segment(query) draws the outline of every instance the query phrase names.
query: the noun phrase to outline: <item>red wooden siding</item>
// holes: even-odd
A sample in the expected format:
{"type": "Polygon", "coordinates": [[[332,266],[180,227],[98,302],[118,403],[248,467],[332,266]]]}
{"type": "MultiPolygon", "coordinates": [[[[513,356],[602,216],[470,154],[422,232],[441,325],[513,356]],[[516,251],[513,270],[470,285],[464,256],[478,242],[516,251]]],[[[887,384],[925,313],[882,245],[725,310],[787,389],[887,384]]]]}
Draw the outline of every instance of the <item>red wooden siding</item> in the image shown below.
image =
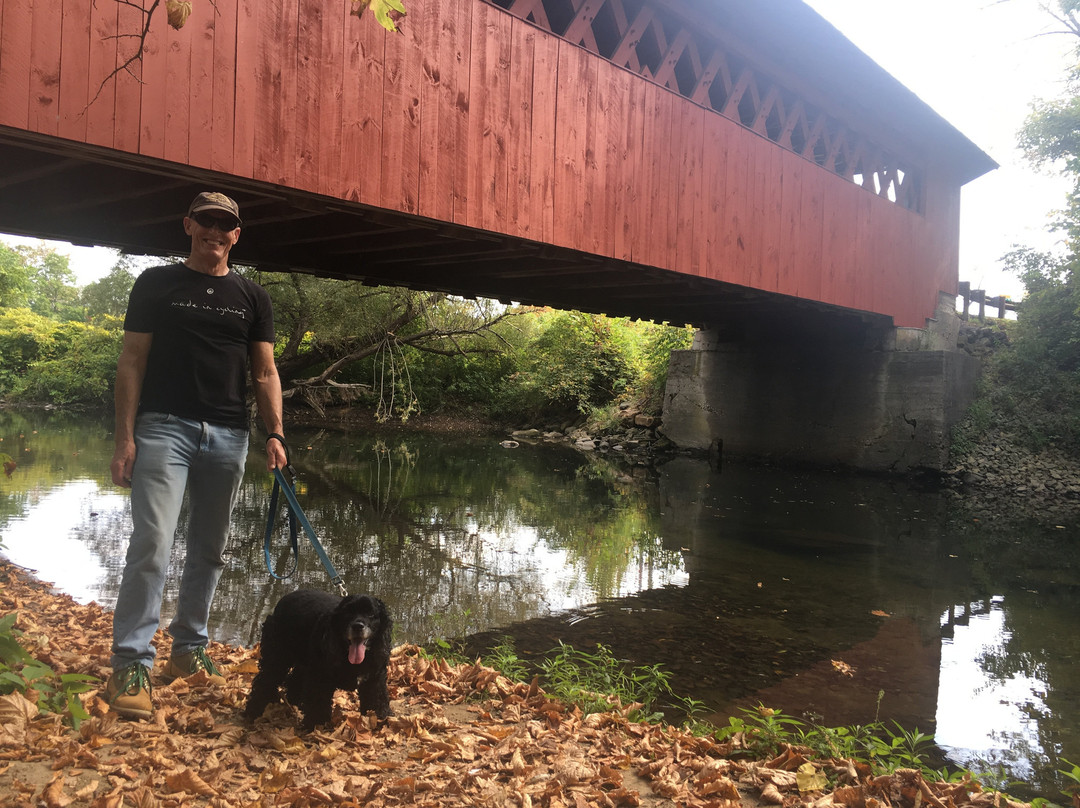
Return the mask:
{"type": "Polygon", "coordinates": [[[267,183],[749,287],[893,316],[897,325],[922,326],[935,309],[939,291],[956,292],[959,185],[928,157],[922,176],[923,208],[919,214],[873,194],[728,118],[486,3],[468,0],[412,4],[401,34],[386,34],[371,17],[349,17],[348,4],[309,0],[199,0],[184,30],[172,31],[159,7],[141,62],[101,84],[130,54],[143,17],[135,7],[109,2],[0,0],[0,125],[120,150],[143,158],[178,162],[267,183]]]}

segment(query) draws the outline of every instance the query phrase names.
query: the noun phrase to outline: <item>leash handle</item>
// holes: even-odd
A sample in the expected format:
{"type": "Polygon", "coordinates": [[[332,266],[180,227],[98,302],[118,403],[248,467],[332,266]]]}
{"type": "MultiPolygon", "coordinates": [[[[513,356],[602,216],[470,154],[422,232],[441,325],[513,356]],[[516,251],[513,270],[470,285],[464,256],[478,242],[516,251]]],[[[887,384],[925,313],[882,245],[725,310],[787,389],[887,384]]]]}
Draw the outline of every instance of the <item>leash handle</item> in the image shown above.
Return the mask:
{"type": "Polygon", "coordinates": [[[284,574],[278,575],[274,570],[274,566],[270,551],[278,506],[279,492],[282,486],[279,481],[275,480],[268,510],[268,516],[264,539],[264,558],[269,574],[277,580],[286,580],[294,574],[298,566],[298,536],[299,530],[291,510],[287,509],[290,531],[290,542],[292,561],[291,565],[284,574]]]}
{"type": "MultiPolygon", "coordinates": [[[[333,583],[343,597],[348,594],[343,581],[318,539],[312,526],[297,501],[292,481],[287,480],[281,468],[274,468],[275,482],[270,505],[271,510],[264,545],[264,552],[271,575],[281,578],[272,572],[269,551],[274,515],[279,489],[285,498],[289,509],[291,539],[294,556],[294,568],[286,577],[292,574],[298,560],[297,536],[299,531],[296,526],[297,521],[302,526],[333,583]]],[[[287,467],[291,476],[296,477],[291,464],[287,467]]]]}

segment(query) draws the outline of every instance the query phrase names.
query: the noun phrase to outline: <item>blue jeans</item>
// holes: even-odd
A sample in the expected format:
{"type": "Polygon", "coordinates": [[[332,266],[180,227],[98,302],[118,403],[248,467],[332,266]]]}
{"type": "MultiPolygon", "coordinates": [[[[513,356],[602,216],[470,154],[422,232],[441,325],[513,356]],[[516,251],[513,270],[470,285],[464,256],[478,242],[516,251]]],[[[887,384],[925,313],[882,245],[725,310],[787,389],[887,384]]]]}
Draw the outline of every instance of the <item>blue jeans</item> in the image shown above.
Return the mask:
{"type": "Polygon", "coordinates": [[[186,489],[188,493],[189,517],[185,556],[175,615],[168,629],[173,639],[172,654],[182,654],[208,644],[207,627],[211,602],[224,566],[223,554],[229,534],[231,514],[244,473],[248,442],[248,430],[191,420],[152,411],[137,416],[134,433],[136,448],[131,487],[131,507],[133,526],[113,619],[112,667],[115,671],[136,661],[152,669],[155,653],[152,641],[159,624],[166,575],[186,489]]]}

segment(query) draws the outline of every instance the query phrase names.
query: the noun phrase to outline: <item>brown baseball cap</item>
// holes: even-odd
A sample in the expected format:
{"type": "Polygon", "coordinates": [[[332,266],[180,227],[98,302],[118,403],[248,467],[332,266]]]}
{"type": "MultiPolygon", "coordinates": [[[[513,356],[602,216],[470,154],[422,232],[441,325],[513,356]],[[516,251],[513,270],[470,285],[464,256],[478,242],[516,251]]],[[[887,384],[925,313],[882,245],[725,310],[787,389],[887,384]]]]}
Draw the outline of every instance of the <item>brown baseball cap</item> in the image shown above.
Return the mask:
{"type": "Polygon", "coordinates": [[[239,209],[237,203],[229,197],[219,192],[202,192],[197,195],[190,205],[187,213],[189,217],[195,213],[212,210],[224,212],[235,217],[240,224],[239,209]]]}

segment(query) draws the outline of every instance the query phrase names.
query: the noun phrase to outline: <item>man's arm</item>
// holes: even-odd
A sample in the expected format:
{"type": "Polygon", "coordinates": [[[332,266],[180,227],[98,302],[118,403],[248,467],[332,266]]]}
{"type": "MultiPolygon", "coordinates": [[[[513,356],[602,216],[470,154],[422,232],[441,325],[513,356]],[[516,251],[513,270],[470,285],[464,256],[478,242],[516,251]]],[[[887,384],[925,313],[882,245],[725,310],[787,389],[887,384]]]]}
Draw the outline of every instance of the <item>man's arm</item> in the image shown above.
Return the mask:
{"type": "MultiPolygon", "coordinates": [[[[282,408],[282,395],[280,381],[273,355],[273,345],[268,342],[257,341],[250,344],[251,379],[258,409],[267,433],[283,434],[282,408]]],[[[284,445],[278,440],[272,439],[266,441],[267,463],[268,472],[277,468],[285,468],[287,461],[284,445]]]]}
{"type": "Polygon", "coordinates": [[[134,425],[153,337],[153,333],[125,331],[121,353],[118,362],[114,395],[115,403],[115,451],[110,467],[113,483],[129,489],[135,457],[134,425]]]}

